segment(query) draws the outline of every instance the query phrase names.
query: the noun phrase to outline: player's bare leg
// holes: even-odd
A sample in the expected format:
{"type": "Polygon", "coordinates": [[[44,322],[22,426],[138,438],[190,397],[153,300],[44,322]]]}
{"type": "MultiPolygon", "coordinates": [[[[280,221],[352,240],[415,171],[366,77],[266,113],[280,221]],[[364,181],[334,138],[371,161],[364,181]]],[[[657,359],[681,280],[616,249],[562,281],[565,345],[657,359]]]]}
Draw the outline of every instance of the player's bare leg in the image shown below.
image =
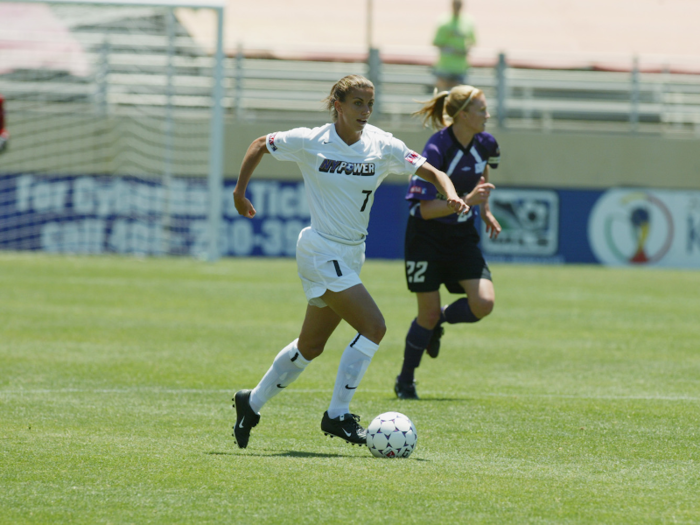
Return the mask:
{"type": "Polygon", "coordinates": [[[460,281],[460,284],[467,294],[469,308],[478,321],[488,315],[492,312],[495,302],[495,290],[492,281],[485,279],[472,279],[470,280],[460,281]]]}
{"type": "Polygon", "coordinates": [[[376,344],[380,343],[386,332],[386,327],[384,318],[374,300],[362,283],[340,292],[326,291],[322,298],[330,308],[364,337],[376,344]]]}
{"type": "Polygon", "coordinates": [[[324,415],[321,424],[321,429],[326,435],[339,437],[352,444],[363,445],[366,441],[366,431],[359,423],[360,417],[350,412],[349,405],[355,392],[386,332],[384,319],[378,307],[366,289],[361,283],[341,292],[327,291],[322,297],[328,306],[341,318],[353,327],[358,333],[342,353],[330,406],[324,415]]]}
{"type": "Polygon", "coordinates": [[[417,299],[418,307],[418,314],[416,320],[418,324],[424,328],[431,330],[439,323],[441,316],[441,299],[439,291],[435,291],[431,292],[420,292],[415,294],[417,299]]]}
{"type": "Polygon", "coordinates": [[[298,341],[298,348],[304,358],[308,360],[314,359],[322,353],[328,340],[342,319],[331,307],[320,308],[312,305],[307,305],[307,310],[298,341]]]}

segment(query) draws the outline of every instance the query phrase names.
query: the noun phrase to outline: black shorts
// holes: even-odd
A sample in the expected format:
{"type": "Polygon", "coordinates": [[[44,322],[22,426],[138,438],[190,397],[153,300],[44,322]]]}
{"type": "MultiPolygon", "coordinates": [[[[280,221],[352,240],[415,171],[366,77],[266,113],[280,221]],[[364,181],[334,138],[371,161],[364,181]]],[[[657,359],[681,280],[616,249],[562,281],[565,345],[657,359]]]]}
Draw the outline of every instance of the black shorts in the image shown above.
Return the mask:
{"type": "Polygon", "coordinates": [[[492,279],[490,270],[478,245],[480,238],[472,220],[463,225],[449,225],[435,221],[424,220],[409,216],[405,241],[405,271],[408,288],[412,293],[438,291],[442,283],[450,293],[459,294],[466,293],[460,285],[458,281],[477,279],[492,279]]]}

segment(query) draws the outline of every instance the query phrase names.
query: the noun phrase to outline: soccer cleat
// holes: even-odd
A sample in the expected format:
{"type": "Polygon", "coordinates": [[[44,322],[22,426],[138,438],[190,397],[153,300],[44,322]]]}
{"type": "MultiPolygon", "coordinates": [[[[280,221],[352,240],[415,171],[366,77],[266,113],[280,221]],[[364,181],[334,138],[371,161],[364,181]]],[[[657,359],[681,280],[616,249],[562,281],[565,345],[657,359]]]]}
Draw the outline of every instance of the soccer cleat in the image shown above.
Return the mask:
{"type": "Polygon", "coordinates": [[[321,428],[325,435],[331,437],[338,437],[353,445],[366,445],[366,430],[359,424],[360,416],[348,413],[337,417],[331,420],[326,410],[321,423],[321,428]]]}
{"type": "Polygon", "coordinates": [[[444,329],[440,323],[434,329],[432,333],[431,337],[426,349],[427,354],[432,358],[437,358],[440,350],[441,339],[444,334],[444,329]]]}
{"type": "Polygon", "coordinates": [[[237,417],[236,422],[233,428],[234,432],[233,435],[239,448],[246,448],[249,440],[251,429],[257,425],[260,419],[260,415],[255,413],[251,407],[249,401],[251,390],[241,390],[236,393],[233,399],[237,417]]]}
{"type": "Polygon", "coordinates": [[[397,377],[394,388],[394,390],[398,398],[402,400],[419,400],[419,398],[416,391],[415,382],[409,383],[405,383],[400,381],[398,377],[397,377]]]}

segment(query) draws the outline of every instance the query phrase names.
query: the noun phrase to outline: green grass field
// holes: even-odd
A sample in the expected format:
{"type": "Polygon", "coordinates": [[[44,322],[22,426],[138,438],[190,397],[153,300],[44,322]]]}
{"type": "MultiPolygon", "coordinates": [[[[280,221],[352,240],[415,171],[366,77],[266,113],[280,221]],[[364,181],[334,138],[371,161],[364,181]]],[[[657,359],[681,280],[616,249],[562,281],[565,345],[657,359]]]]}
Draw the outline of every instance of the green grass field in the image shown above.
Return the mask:
{"type": "Polygon", "coordinates": [[[236,523],[700,523],[700,272],[569,266],[494,265],[497,305],[491,317],[476,325],[448,325],[439,359],[425,357],[417,375],[420,402],[398,401],[391,390],[401,362],[405,333],[415,313],[415,298],[405,290],[401,262],[367,261],[362,278],[386,317],[388,332],[351,405],[365,424],[378,413],[395,409],[408,415],[418,428],[418,447],[409,459],[383,460],[322,434],[318,425],[329,401],[341,352],[355,332],[341,324],[325,352],[291,387],[267,404],[247,450],[238,450],[231,436],[233,416],[230,399],[237,389],[254,387],[279,350],[297,336],[306,305],[293,260],[230,259],[211,264],[185,259],[90,258],[0,253],[0,523],[161,523],[165,524],[236,523]]]}

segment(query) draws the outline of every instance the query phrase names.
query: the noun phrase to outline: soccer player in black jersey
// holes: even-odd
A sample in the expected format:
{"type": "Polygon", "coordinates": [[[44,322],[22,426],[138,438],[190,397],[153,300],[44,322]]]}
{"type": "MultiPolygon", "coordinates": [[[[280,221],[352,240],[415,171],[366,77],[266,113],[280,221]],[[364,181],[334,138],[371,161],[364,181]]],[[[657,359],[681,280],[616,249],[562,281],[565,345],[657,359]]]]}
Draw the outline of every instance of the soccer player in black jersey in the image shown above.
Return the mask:
{"type": "Polygon", "coordinates": [[[473,323],[490,314],[494,306],[495,294],[490,271],[478,245],[480,237],[474,225],[475,208],[478,204],[489,236],[496,238],[502,229],[489,209],[488,198],[495,186],[489,182],[489,169],[498,167],[500,150],[494,137],[484,131],[489,115],[484,93],[476,87],[461,85],[435,95],[416,114],[437,131],[428,141],[422,154],[428,162],[450,176],[457,192],[471,208],[468,214],[457,215],[447,206],[443,196],[429,183],[415,174],[411,177],[406,197],[410,206],[405,242],[405,272],[409,290],[417,294],[418,312],[407,333],[402,369],[395,383],[395,393],[401,399],[418,399],[414,378],[415,369],[419,366],[424,350],[435,359],[438,355],[444,323],[473,323]],[[439,289],[442,283],[450,293],[467,295],[442,308],[439,289]]]}

